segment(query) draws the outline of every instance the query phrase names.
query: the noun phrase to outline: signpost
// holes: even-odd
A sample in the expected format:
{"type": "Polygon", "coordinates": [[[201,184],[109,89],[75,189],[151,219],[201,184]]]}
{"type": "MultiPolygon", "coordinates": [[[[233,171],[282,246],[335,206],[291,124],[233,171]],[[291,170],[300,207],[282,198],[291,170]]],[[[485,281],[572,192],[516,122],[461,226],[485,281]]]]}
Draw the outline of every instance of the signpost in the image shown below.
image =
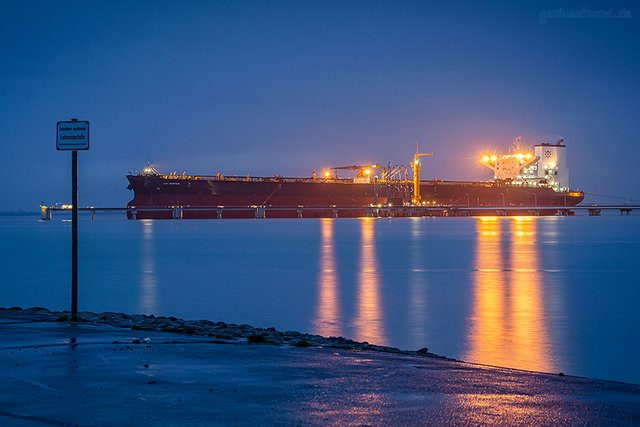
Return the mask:
{"type": "Polygon", "coordinates": [[[78,230],[78,150],[89,150],[89,122],[72,119],[69,121],[63,121],[57,122],[56,143],[56,149],[64,151],[72,151],[72,192],[71,196],[72,212],[72,249],[71,276],[72,280],[71,287],[71,309],[72,319],[76,320],[78,311],[78,302],[77,298],[78,286],[78,239],[77,241],[78,230]]]}

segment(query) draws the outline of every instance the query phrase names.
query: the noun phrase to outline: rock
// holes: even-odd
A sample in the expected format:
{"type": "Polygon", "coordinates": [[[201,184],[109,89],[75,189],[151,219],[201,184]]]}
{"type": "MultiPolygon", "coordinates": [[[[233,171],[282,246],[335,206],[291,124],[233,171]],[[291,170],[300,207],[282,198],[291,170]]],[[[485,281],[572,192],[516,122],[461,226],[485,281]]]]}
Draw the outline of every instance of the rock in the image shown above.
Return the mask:
{"type": "MultiPolygon", "coordinates": [[[[145,315],[129,315],[122,313],[107,312],[101,313],[83,312],[79,314],[79,322],[107,324],[134,330],[147,330],[200,335],[212,338],[221,343],[240,340],[254,344],[264,344],[277,345],[288,344],[298,347],[329,347],[356,350],[364,350],[406,354],[418,354],[433,357],[441,357],[430,353],[426,347],[415,351],[407,351],[392,347],[381,346],[364,342],[359,342],[340,336],[325,337],[293,331],[279,331],[273,327],[257,328],[247,324],[228,324],[222,321],[214,322],[207,320],[189,321],[172,317],[145,315]]],[[[19,311],[27,315],[33,314],[42,317],[43,312],[50,313],[50,318],[59,321],[72,321],[69,311],[56,311],[50,312],[45,308],[36,307],[25,310],[19,307],[12,307],[8,309],[0,308],[0,312],[10,316],[10,311],[19,311]]],[[[134,339],[129,343],[142,344],[141,339],[134,339]]],[[[113,344],[126,344],[126,342],[113,341],[113,344]]],[[[132,347],[126,346],[126,350],[134,351],[132,347]]],[[[122,347],[112,351],[123,351],[122,347]]],[[[557,375],[564,376],[563,372],[557,375]]]]}
{"type": "Polygon", "coordinates": [[[265,341],[266,340],[264,335],[257,334],[255,335],[249,335],[247,338],[250,343],[264,343],[265,341]]]}

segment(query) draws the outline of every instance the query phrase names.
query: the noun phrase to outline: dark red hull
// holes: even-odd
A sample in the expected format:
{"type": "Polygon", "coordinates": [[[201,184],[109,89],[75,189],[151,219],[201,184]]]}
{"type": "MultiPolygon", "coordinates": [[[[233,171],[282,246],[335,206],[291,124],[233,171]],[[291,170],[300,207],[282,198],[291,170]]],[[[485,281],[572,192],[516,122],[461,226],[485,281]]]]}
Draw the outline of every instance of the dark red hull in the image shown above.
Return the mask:
{"type": "MultiPolygon", "coordinates": [[[[411,211],[397,208],[411,200],[411,182],[375,183],[354,183],[349,180],[319,180],[290,178],[246,178],[186,177],[154,175],[127,175],[131,187],[134,192],[134,197],[127,206],[140,209],[129,217],[138,219],[151,218],[156,219],[176,217],[176,208],[186,208],[179,211],[180,218],[253,218],[257,215],[272,218],[321,217],[357,217],[371,215],[371,205],[386,207],[389,203],[394,209],[383,209],[383,214],[406,215],[411,211]]],[[[544,206],[565,207],[575,206],[585,198],[582,192],[558,193],[549,188],[502,185],[490,182],[422,181],[421,186],[422,201],[428,206],[445,207],[442,214],[450,215],[454,207],[477,208],[496,207],[523,207],[522,212],[510,210],[510,214],[532,214],[530,207],[535,207],[538,214],[554,214],[557,210],[544,210],[544,206]]],[[[464,213],[475,215],[495,215],[495,212],[481,210],[473,211],[464,213]]],[[[429,214],[439,214],[438,208],[429,214]]]]}

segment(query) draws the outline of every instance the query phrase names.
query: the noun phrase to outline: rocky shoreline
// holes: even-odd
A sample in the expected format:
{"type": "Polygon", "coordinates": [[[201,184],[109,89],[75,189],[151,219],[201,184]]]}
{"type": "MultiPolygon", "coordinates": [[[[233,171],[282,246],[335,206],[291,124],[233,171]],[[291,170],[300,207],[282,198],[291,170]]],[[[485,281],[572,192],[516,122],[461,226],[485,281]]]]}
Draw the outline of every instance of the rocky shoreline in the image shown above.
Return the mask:
{"type": "Polygon", "coordinates": [[[243,343],[259,345],[286,345],[298,347],[322,347],[352,350],[367,350],[388,353],[409,355],[454,360],[429,352],[427,348],[423,348],[416,351],[404,350],[394,347],[377,345],[341,337],[327,337],[294,331],[279,331],[272,327],[260,328],[245,324],[236,324],[206,320],[185,320],[170,316],[161,316],[138,314],[131,314],[112,312],[97,313],[89,312],[79,312],[77,320],[72,320],[70,311],[53,311],[40,307],[25,308],[17,307],[0,308],[0,319],[7,318],[34,322],[43,321],[75,322],[91,324],[100,324],[136,330],[146,330],[206,337],[221,343],[243,343]]]}

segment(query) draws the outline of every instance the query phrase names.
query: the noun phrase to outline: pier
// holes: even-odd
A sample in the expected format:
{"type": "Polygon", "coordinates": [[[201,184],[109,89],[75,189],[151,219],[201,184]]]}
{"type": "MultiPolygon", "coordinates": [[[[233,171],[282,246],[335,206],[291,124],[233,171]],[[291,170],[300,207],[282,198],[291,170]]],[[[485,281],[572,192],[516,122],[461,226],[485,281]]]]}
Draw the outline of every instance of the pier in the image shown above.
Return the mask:
{"type": "MultiPolygon", "coordinates": [[[[338,218],[371,217],[457,217],[480,216],[571,216],[577,213],[585,213],[589,216],[600,216],[605,212],[618,212],[622,216],[630,216],[633,210],[640,210],[640,204],[597,204],[590,205],[564,206],[478,206],[443,205],[420,206],[416,205],[399,206],[383,205],[348,206],[207,206],[131,207],[79,207],[77,211],[89,213],[94,220],[98,212],[121,212],[126,214],[129,219],[155,218],[160,219],[178,219],[200,218],[205,219],[250,218],[262,219],[271,218],[310,218],[327,217],[338,218]]],[[[41,220],[51,220],[54,213],[71,212],[70,205],[40,206],[41,220]]]]}

